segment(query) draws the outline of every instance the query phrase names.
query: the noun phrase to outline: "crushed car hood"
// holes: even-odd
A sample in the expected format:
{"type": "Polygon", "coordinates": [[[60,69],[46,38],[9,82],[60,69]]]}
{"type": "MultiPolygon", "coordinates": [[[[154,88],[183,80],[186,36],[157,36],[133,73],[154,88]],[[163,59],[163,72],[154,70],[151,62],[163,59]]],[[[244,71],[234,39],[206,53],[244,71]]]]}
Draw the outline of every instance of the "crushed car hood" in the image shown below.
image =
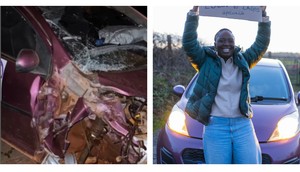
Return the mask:
{"type": "Polygon", "coordinates": [[[105,85],[109,85],[115,87],[117,87],[122,90],[126,92],[128,96],[132,96],[145,97],[147,96],[147,70],[143,69],[145,70],[132,71],[119,73],[109,73],[99,72],[98,74],[99,78],[99,82],[104,84],[105,85]]]}

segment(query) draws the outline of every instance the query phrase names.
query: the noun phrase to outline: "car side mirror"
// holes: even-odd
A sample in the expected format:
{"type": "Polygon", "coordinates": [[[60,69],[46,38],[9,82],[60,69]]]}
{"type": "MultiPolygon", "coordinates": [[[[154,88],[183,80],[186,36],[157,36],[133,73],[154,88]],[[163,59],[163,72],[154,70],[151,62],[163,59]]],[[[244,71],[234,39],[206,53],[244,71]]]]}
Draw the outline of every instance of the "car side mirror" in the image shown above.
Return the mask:
{"type": "Polygon", "coordinates": [[[181,97],[183,94],[185,90],[185,87],[182,85],[177,85],[173,87],[173,93],[179,97],[181,97]]]}
{"type": "Polygon", "coordinates": [[[21,49],[19,53],[16,60],[16,71],[19,72],[26,73],[31,71],[35,69],[39,64],[40,59],[39,58],[38,53],[37,55],[36,51],[29,49],[21,49]]]}

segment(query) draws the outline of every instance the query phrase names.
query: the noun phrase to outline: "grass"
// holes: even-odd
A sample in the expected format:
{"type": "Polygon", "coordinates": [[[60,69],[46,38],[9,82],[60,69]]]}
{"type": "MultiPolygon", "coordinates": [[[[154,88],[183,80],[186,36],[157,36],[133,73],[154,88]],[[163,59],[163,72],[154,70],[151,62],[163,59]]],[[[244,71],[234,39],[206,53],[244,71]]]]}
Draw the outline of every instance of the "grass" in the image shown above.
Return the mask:
{"type": "Polygon", "coordinates": [[[183,50],[181,49],[174,49],[170,51],[166,49],[162,48],[154,47],[153,68],[153,130],[155,131],[160,128],[165,124],[174,104],[180,99],[172,93],[172,90],[175,85],[187,85],[190,80],[195,73],[195,71],[190,64],[183,50]]]}

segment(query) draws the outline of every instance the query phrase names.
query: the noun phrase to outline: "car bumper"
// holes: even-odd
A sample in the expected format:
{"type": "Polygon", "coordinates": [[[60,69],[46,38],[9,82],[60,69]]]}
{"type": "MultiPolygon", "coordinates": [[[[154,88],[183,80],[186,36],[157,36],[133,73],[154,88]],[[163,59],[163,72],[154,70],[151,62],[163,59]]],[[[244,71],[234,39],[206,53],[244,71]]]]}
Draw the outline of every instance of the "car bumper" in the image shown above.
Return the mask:
{"type": "Polygon", "coordinates": [[[166,125],[160,132],[158,137],[157,148],[157,163],[162,164],[188,164],[205,163],[204,160],[202,145],[202,139],[188,137],[174,132],[169,129],[166,125]],[[202,156],[202,160],[201,162],[201,158],[202,156]]]}
{"type": "MultiPolygon", "coordinates": [[[[194,138],[181,135],[172,131],[166,126],[160,131],[158,138],[157,147],[157,164],[200,164],[205,163],[202,139],[198,138],[194,138]]],[[[262,154],[263,164],[300,164],[300,133],[291,139],[284,141],[276,142],[260,143],[262,154]]]]}
{"type": "Polygon", "coordinates": [[[263,163],[270,164],[300,164],[300,134],[299,132],[296,136],[288,140],[281,141],[275,142],[260,143],[260,146],[262,151],[263,159],[263,163]]]}

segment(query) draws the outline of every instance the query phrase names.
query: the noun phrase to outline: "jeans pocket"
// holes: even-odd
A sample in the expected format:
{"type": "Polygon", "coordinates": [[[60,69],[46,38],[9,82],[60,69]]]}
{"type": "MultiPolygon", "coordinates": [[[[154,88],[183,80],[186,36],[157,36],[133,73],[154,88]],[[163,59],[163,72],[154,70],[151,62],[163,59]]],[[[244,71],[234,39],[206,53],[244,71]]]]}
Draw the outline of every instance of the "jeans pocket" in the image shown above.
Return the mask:
{"type": "Polygon", "coordinates": [[[213,124],[214,122],[214,117],[212,116],[209,117],[209,122],[207,126],[209,126],[213,124]]]}

